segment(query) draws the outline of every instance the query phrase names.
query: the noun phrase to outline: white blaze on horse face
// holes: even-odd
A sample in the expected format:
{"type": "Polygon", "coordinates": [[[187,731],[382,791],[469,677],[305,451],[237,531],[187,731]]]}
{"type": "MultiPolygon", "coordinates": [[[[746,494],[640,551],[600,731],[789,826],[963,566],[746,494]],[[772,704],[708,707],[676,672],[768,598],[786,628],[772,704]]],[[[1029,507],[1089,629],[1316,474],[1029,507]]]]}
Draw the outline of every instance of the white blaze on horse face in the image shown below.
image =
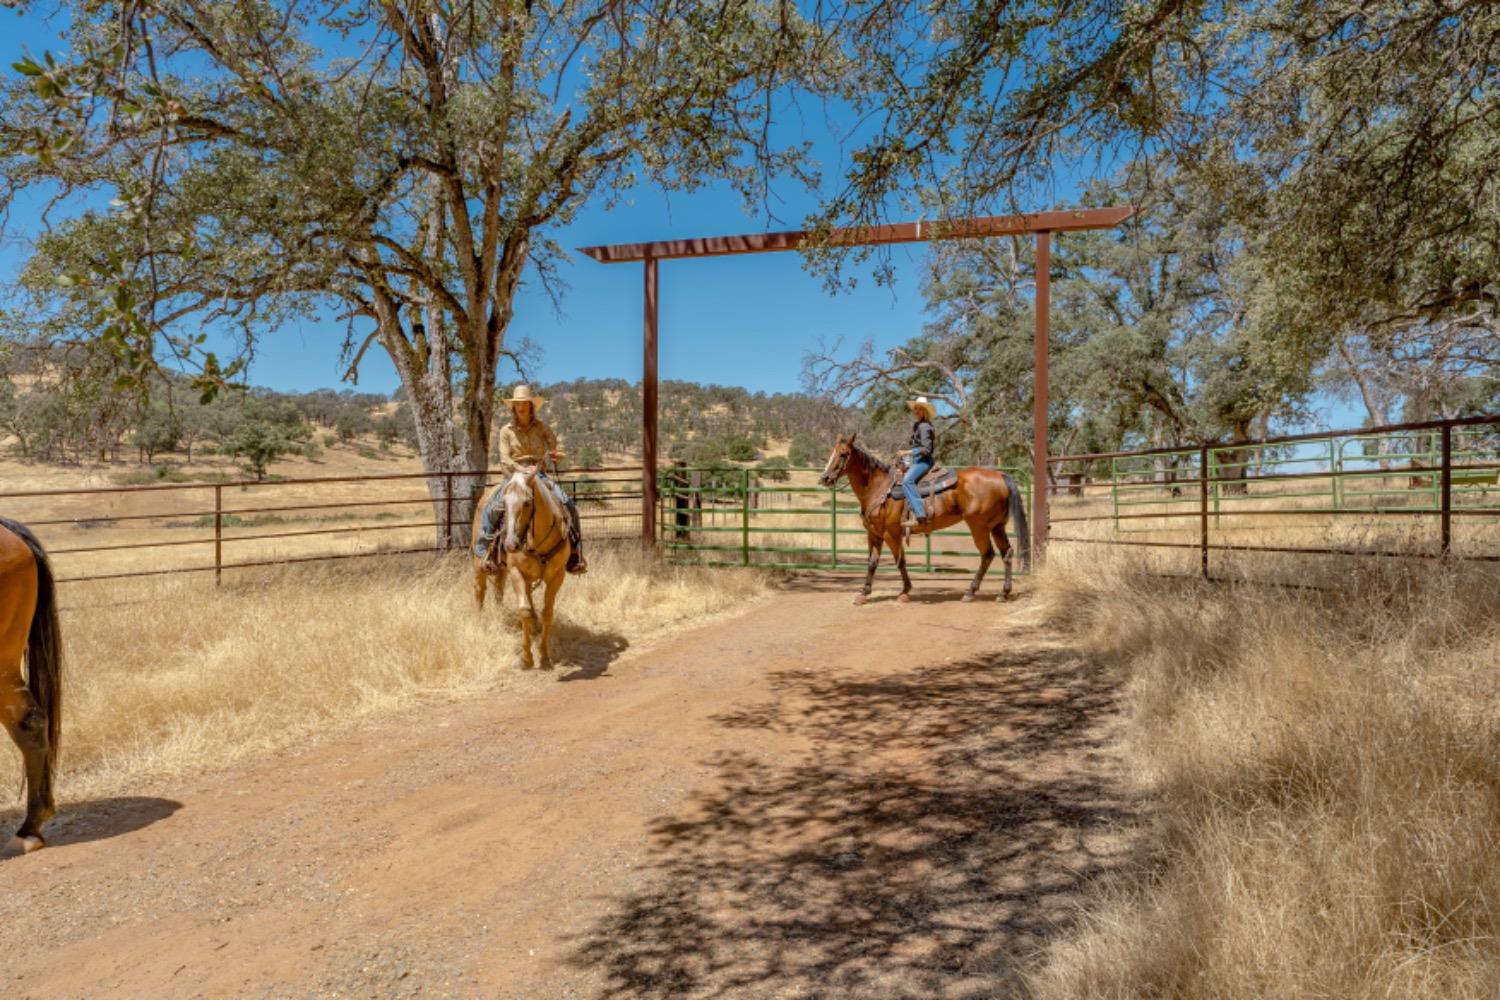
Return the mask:
{"type": "Polygon", "coordinates": [[[509,552],[519,551],[523,536],[519,528],[523,527],[521,523],[532,501],[531,486],[533,477],[517,471],[503,489],[503,502],[506,516],[504,549],[509,552]]]}
{"type": "Polygon", "coordinates": [[[820,480],[825,485],[831,486],[842,471],[835,472],[835,463],[839,460],[844,448],[844,439],[840,436],[826,464],[820,480]]]}

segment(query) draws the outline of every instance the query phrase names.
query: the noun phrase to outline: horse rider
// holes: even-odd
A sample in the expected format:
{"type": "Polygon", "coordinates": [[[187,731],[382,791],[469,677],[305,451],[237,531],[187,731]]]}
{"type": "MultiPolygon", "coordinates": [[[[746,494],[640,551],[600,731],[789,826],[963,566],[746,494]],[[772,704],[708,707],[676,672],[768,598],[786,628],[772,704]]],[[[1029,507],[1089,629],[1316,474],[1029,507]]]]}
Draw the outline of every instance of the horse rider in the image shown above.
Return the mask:
{"type": "MultiPolygon", "coordinates": [[[[531,390],[528,384],[518,384],[511,396],[503,400],[510,410],[511,420],[500,430],[500,472],[511,475],[519,464],[541,465],[544,459],[550,459],[555,463],[564,457],[554,432],[536,413],[546,399],[531,390]]],[[[573,499],[543,471],[539,471],[537,479],[553,491],[565,508],[569,519],[571,548],[567,569],[568,573],[581,574],[588,570],[583,552],[579,512],[573,499]]],[[[503,506],[493,502],[483,515],[483,534],[476,547],[481,556],[488,559],[491,541],[498,532],[504,513],[503,506]]]]}
{"type": "Polygon", "coordinates": [[[903,480],[903,489],[907,503],[907,515],[902,525],[909,530],[925,523],[926,515],[923,503],[918,491],[918,483],[934,466],[935,431],[932,422],[936,414],[935,406],[924,395],[908,400],[907,405],[914,418],[909,450],[898,453],[907,460],[908,467],[903,480]]]}

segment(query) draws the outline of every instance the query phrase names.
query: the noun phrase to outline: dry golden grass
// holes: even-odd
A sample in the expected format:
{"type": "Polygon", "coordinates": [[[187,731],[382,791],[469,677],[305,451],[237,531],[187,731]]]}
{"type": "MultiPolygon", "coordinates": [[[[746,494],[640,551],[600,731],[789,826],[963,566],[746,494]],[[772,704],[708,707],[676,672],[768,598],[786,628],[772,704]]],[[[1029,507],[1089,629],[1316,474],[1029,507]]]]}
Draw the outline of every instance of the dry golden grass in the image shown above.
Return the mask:
{"type": "MultiPolygon", "coordinates": [[[[589,574],[568,579],[559,598],[559,667],[551,673],[520,671],[514,608],[474,610],[468,561],[461,557],[378,557],[328,565],[237,573],[220,592],[201,576],[171,577],[134,585],[125,595],[104,584],[75,584],[64,589],[67,682],[61,791],[65,798],[106,794],[292,747],[372,718],[409,710],[423,702],[467,696],[520,698],[577,670],[598,670],[624,649],[745,605],[763,593],[765,577],[759,573],[694,570],[645,561],[634,549],[598,547],[592,554],[589,574]]],[[[19,774],[19,759],[7,741],[0,757],[0,774],[19,774]]]]}
{"type": "MultiPolygon", "coordinates": [[[[1131,734],[1127,754],[1155,807],[1146,850],[1128,875],[1103,888],[1074,933],[1048,950],[1030,980],[1037,998],[1227,997],[1493,997],[1500,988],[1500,614],[1500,579],[1490,566],[1405,566],[1369,559],[1343,565],[1326,593],[1243,585],[1217,586],[1148,576],[1134,553],[1109,557],[1074,546],[1056,551],[1034,612],[1076,632],[1104,666],[1122,672],[1131,734]]],[[[1308,578],[1309,556],[1277,566],[1279,576],[1308,578]]]]}

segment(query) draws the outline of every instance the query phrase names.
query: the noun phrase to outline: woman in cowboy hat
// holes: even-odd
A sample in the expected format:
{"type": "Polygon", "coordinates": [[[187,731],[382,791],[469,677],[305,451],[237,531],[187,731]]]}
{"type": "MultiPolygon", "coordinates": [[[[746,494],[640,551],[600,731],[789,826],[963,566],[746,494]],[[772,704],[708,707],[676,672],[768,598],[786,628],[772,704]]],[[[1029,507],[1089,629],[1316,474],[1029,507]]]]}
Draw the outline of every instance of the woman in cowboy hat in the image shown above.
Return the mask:
{"type": "Polygon", "coordinates": [[[903,480],[903,487],[908,507],[907,525],[912,526],[920,525],[925,519],[925,510],[916,485],[934,465],[935,432],[932,421],[936,414],[935,407],[924,395],[908,400],[907,404],[915,419],[909,449],[900,453],[908,459],[908,468],[903,480]]]}
{"type": "MultiPolygon", "coordinates": [[[[537,415],[537,410],[546,402],[544,397],[532,391],[528,384],[518,384],[511,396],[504,399],[513,417],[500,431],[500,471],[508,475],[520,464],[534,464],[540,466],[546,458],[558,463],[564,457],[555,434],[537,415]]],[[[582,549],[581,529],[576,503],[543,472],[538,476],[553,489],[567,509],[572,531],[572,552],[568,565],[568,573],[585,573],[587,568],[582,549]]],[[[498,526],[498,511],[495,524],[491,524],[491,511],[485,511],[484,538],[481,542],[482,555],[498,526]]]]}

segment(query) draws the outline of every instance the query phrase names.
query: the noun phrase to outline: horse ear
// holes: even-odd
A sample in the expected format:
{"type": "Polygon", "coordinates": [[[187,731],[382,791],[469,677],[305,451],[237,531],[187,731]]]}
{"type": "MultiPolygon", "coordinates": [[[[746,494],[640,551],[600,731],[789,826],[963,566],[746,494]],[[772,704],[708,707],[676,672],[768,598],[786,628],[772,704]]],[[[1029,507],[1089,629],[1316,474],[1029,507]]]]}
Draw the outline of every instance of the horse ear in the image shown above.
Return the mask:
{"type": "Polygon", "coordinates": [[[854,443],[857,433],[858,432],[850,432],[848,436],[848,440],[851,445],[854,443]]]}

